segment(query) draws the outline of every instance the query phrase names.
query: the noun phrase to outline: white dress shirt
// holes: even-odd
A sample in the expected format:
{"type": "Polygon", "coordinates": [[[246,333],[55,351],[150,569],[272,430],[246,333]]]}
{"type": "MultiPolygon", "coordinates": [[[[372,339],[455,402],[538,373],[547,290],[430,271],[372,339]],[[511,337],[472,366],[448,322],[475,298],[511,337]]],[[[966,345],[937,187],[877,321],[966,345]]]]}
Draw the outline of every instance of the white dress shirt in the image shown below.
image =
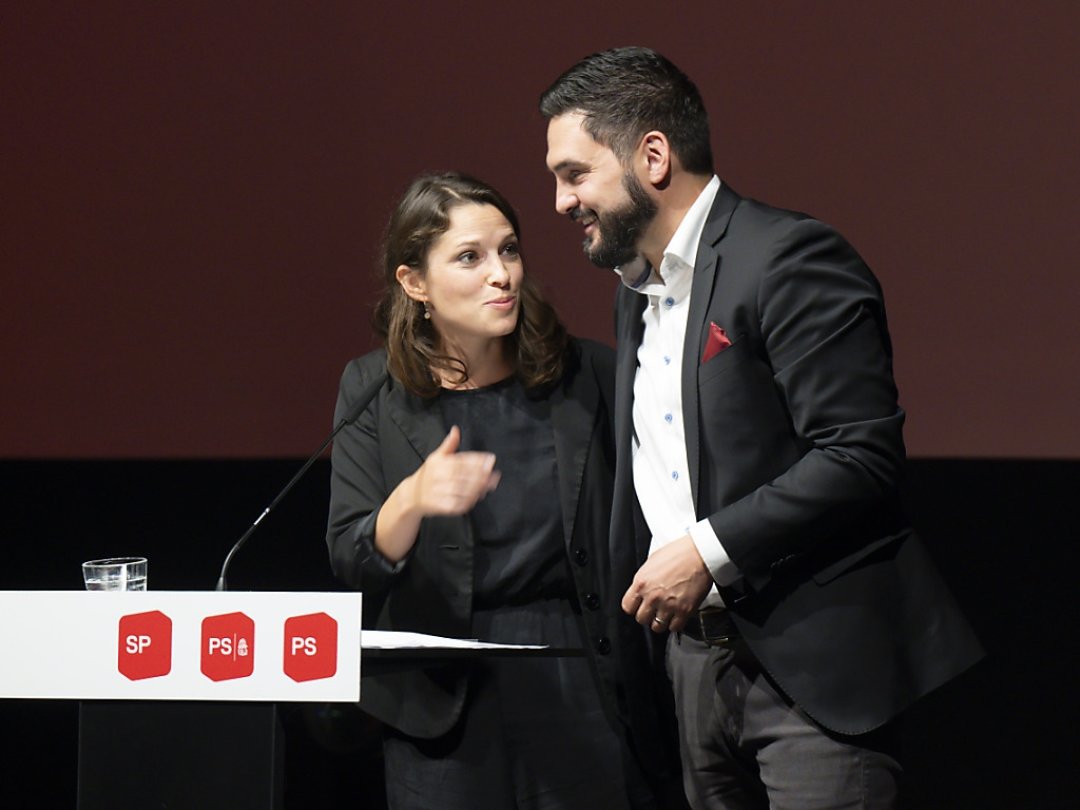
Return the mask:
{"type": "MultiPolygon", "coordinates": [[[[721,184],[714,175],[688,211],[667,246],[658,272],[642,258],[615,270],[627,286],[649,299],[641,318],[645,328],[637,356],[638,366],[634,381],[632,465],[635,491],[651,534],[650,555],[670,542],[689,534],[716,583],[727,586],[740,575],[706,518],[699,521],[695,513],[688,467],[681,390],[681,369],[695,259],[705,222],[721,184]]],[[[714,585],[704,604],[723,604],[714,585]]]]}

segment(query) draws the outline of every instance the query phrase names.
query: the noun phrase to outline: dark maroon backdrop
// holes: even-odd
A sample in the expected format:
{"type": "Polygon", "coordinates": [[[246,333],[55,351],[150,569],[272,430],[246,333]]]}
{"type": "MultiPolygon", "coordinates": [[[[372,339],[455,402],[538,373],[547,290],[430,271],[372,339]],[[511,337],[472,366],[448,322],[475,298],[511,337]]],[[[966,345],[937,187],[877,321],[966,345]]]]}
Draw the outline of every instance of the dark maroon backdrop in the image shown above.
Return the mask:
{"type": "Polygon", "coordinates": [[[373,256],[389,206],[408,180],[423,169],[462,168],[495,183],[516,203],[523,221],[528,262],[576,333],[609,340],[612,280],[580,257],[577,231],[552,211],[553,188],[543,166],[544,128],[534,104],[543,87],[580,56],[616,44],[647,44],[667,53],[697,80],[712,114],[718,173],[741,193],[810,212],[838,226],[867,258],[886,288],[912,456],[1080,457],[1080,370],[1075,349],[1080,165],[1080,73],[1072,3],[833,2],[828,4],[644,3],[517,5],[486,0],[467,3],[8,3],[0,16],[0,240],[3,281],[0,287],[0,458],[305,456],[328,430],[339,372],[349,358],[372,347],[366,313],[374,295],[373,256]]]}

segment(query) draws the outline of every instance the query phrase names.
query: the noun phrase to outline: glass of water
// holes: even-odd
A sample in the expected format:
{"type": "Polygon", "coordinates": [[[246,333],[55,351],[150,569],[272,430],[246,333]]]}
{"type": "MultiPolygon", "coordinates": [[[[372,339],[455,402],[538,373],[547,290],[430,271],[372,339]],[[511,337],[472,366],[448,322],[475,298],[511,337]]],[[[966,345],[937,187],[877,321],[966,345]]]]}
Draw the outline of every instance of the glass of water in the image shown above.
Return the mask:
{"type": "Polygon", "coordinates": [[[86,589],[90,591],[145,591],[147,580],[147,559],[143,557],[118,557],[87,561],[82,564],[83,575],[86,589]]]}

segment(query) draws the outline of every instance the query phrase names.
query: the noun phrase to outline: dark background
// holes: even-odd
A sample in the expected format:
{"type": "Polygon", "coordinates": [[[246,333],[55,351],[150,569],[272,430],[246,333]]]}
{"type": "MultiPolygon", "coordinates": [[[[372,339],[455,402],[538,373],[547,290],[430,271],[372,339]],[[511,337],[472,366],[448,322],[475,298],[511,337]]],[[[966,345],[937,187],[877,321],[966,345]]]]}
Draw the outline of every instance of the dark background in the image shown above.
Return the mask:
{"type": "MultiPolygon", "coordinates": [[[[673,3],[394,3],[33,3],[17,0],[0,9],[0,538],[6,550],[0,589],[80,588],[79,561],[109,554],[146,553],[153,589],[210,589],[224,554],[329,430],[338,377],[346,361],[374,345],[368,325],[378,237],[395,198],[419,171],[459,167],[496,184],[520,210],[528,265],[575,333],[610,341],[613,280],[584,262],[575,228],[555,214],[536,97],[573,60],[608,46],[645,43],[669,55],[697,81],[711,113],[717,170],[738,192],[812,213],[846,233],[885,285],[911,457],[907,496],[913,516],[989,650],[989,659],[912,710],[906,731],[915,808],[1065,808],[1078,796],[1074,608],[1078,521],[1069,503],[1080,474],[1080,368],[1075,351],[1080,160],[1080,49],[1073,2],[673,3]]],[[[298,705],[285,711],[289,807],[379,807],[378,761],[369,725],[345,711],[298,705]]],[[[77,703],[0,700],[0,807],[74,805],[77,703]]],[[[238,557],[230,584],[237,589],[332,589],[323,542],[329,466],[321,460],[238,557]]]]}
{"type": "Polygon", "coordinates": [[[1080,458],[1080,375],[1075,346],[1080,201],[1080,48],[1074,2],[697,2],[506,3],[330,2],[35,3],[13,0],[0,10],[0,265],[4,274],[0,306],[0,458],[274,458],[306,455],[328,425],[338,378],[347,360],[371,347],[368,308],[379,287],[372,272],[379,236],[395,198],[421,170],[463,168],[498,186],[520,210],[528,268],[552,296],[573,332],[609,341],[613,278],[583,260],[578,230],[553,210],[554,185],[544,166],[545,128],[535,106],[541,90],[580,56],[614,45],[647,44],[671,56],[699,85],[711,114],[717,172],[740,193],[811,213],[837,226],[865,256],[886,291],[910,449],[913,456],[1080,458]]]}
{"type": "MultiPolygon", "coordinates": [[[[975,668],[922,701],[908,715],[905,736],[913,810],[1072,810],[1079,794],[1077,727],[1080,716],[1076,685],[1075,577],[1080,567],[1079,522],[1070,504],[1080,473],[1080,461],[913,460],[905,493],[915,522],[989,652],[975,668]]],[[[101,553],[145,553],[150,559],[149,586],[154,589],[211,590],[225,552],[299,466],[297,461],[48,461],[0,462],[0,489],[5,495],[2,536],[5,544],[0,589],[69,589],[81,587],[80,561],[101,553]]],[[[346,706],[286,705],[286,794],[288,810],[380,809],[381,775],[374,731],[346,706]]],[[[72,807],[75,794],[78,704],[72,701],[7,701],[0,701],[0,807],[72,807]]],[[[320,460],[235,558],[229,585],[234,590],[332,589],[323,538],[328,498],[329,464],[320,460]]],[[[22,651],[0,651],[6,666],[22,651]]]]}

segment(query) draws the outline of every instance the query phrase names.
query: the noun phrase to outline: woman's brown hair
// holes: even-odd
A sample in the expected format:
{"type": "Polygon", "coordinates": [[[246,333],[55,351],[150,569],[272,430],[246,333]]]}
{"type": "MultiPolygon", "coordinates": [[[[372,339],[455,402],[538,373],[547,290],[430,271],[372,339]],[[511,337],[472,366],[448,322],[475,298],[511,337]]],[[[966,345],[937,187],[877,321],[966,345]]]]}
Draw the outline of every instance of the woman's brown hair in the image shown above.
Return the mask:
{"type": "MultiPolygon", "coordinates": [[[[395,277],[398,266],[405,265],[423,273],[431,246],[449,228],[451,209],[465,204],[492,205],[506,217],[519,241],[521,237],[517,216],[507,200],[491,186],[459,172],[421,175],[408,188],[389,219],[381,255],[384,291],[374,310],[373,325],[386,346],[388,370],[409,392],[427,399],[440,393],[439,371],[448,372],[457,383],[465,383],[470,373],[464,362],[439,351],[439,336],[430,320],[425,320],[423,305],[407,296],[395,277]]],[[[566,330],[550,306],[526,273],[521,283],[519,316],[514,331],[506,337],[510,357],[514,360],[515,374],[529,392],[539,392],[562,378],[568,342],[566,330]]]]}

